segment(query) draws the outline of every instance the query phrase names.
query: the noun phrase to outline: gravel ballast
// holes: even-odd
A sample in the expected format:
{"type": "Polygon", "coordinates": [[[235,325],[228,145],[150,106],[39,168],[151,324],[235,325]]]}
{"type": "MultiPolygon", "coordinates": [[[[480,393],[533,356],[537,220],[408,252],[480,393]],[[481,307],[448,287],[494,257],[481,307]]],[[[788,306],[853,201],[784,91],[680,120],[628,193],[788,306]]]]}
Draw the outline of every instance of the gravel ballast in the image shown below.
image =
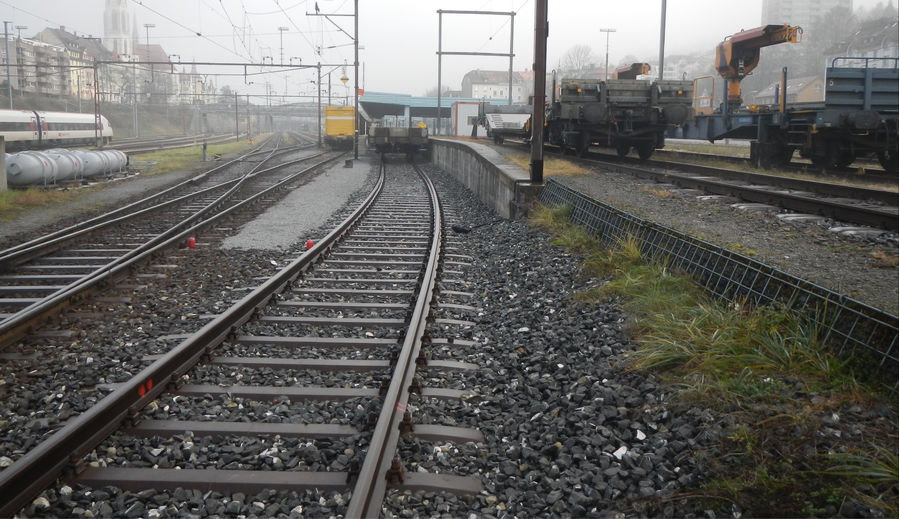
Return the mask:
{"type": "Polygon", "coordinates": [[[775,212],[758,212],[735,209],[728,202],[700,200],[692,193],[655,187],[654,183],[638,179],[624,173],[591,168],[590,174],[580,176],[556,177],[559,181],[595,199],[632,214],[740,253],[789,273],[893,314],[899,314],[899,273],[896,266],[880,261],[876,256],[881,253],[894,256],[899,253],[897,235],[887,235],[874,240],[842,235],[831,231],[832,222],[787,222],[777,218],[775,212]]]}
{"type": "MultiPolygon", "coordinates": [[[[572,301],[573,295],[600,282],[578,276],[579,259],[550,244],[547,235],[523,222],[502,220],[438,168],[425,167],[436,181],[451,224],[486,225],[466,234],[449,234],[452,253],[472,256],[471,266],[451,266],[463,274],[445,275],[444,286],[473,292],[474,298],[446,298],[444,302],[476,306],[475,313],[441,310],[436,317],[472,320],[475,326],[432,325],[431,336],[460,338],[455,344],[434,344],[426,353],[433,359],[459,360],[479,365],[478,371],[447,373],[430,368],[423,377],[425,385],[469,390],[472,398],[447,402],[416,397],[409,403],[415,422],[478,428],[485,435],[485,444],[432,443],[404,437],[400,447],[405,469],[475,476],[485,484],[485,491],[477,496],[392,492],[385,506],[386,517],[611,517],[617,514],[675,517],[717,515],[664,499],[675,492],[704,480],[696,459],[724,433],[730,419],[700,407],[686,408],[670,404],[672,392],[655,377],[628,371],[625,356],[633,348],[622,328],[627,317],[615,304],[586,305],[572,301]]],[[[110,382],[123,380],[141,366],[141,355],[164,351],[164,335],[191,332],[204,324],[203,313],[217,313],[303,249],[300,242],[285,250],[226,250],[211,248],[183,251],[183,268],[168,272],[165,280],[145,281],[165,290],[143,299],[137,291],[128,305],[87,305],[79,311],[105,311],[119,318],[98,324],[93,335],[71,339],[66,347],[83,356],[75,365],[95,365],[110,382]]],[[[223,494],[188,490],[130,493],[111,488],[89,489],[58,485],[22,512],[27,516],[230,516],[331,517],[344,511],[347,495],[306,493],[223,494]]],[[[340,470],[358,450],[349,444],[245,439],[214,441],[186,436],[164,441],[141,440],[122,447],[107,444],[89,462],[112,465],[133,459],[145,465],[186,461],[197,467],[275,466],[279,461],[299,471],[304,465],[340,470]],[[205,458],[210,447],[238,450],[228,460],[205,458]]],[[[350,423],[361,423],[366,413],[357,406],[298,405],[285,402],[256,403],[232,399],[205,398],[194,414],[181,419],[286,420],[324,410],[350,423]]],[[[46,377],[45,387],[35,389],[15,418],[21,424],[32,412],[37,438],[58,426],[52,394],[63,393],[62,401],[73,397],[59,386],[88,390],[90,377],[79,378],[79,369],[56,373],[57,353],[49,350],[40,352],[37,377],[46,377]]],[[[21,451],[36,441],[7,434],[0,438],[4,452],[21,451]]],[[[153,417],[170,418],[167,399],[158,399],[153,417]]],[[[234,382],[235,374],[207,370],[211,380],[234,382]]],[[[337,212],[310,236],[319,236],[343,214],[337,212]]],[[[23,370],[7,365],[7,385],[23,370]]]]}

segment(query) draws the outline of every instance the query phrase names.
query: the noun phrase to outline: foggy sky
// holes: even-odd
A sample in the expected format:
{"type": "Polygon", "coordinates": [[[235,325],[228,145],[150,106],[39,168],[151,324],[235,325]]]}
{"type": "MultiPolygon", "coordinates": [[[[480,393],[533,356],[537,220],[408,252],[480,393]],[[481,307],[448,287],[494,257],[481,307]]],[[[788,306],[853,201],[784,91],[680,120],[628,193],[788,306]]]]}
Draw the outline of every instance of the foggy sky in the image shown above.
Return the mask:
{"type": "MultiPolygon", "coordinates": [[[[131,8],[137,17],[141,44],[147,39],[143,24],[152,22],[149,41],[186,60],[244,62],[270,55],[277,64],[281,57],[278,26],[289,27],[283,36],[284,62],[301,57],[303,64],[347,62],[348,87],[353,86],[353,49],[350,39],[322,17],[306,17],[305,12],[314,12],[314,0],[279,0],[281,10],[274,0],[143,0],[143,6],[132,0],[131,8]],[[248,49],[233,35],[235,31],[245,34],[248,49]],[[321,57],[314,50],[324,46],[321,57]],[[200,31],[208,40],[195,35],[200,31]]],[[[532,69],[534,17],[534,0],[359,0],[360,63],[364,63],[364,79],[360,68],[360,83],[366,90],[422,95],[437,83],[438,9],[514,12],[514,70],[532,69]]],[[[549,0],[548,70],[556,67],[569,47],[580,44],[591,46],[600,65],[605,62],[606,36],[599,28],[616,28],[609,36],[609,63],[615,65],[628,54],[641,59],[658,59],[661,0],[549,0]]],[[[666,56],[712,49],[724,36],[761,24],[761,0],[667,0],[666,56]]],[[[29,27],[21,35],[29,37],[43,28],[64,25],[68,31],[103,36],[103,0],[0,0],[1,19],[29,27]]],[[[509,16],[443,15],[443,51],[509,52],[509,16]]],[[[508,57],[443,57],[443,85],[459,89],[462,75],[470,69],[507,70],[508,57]]],[[[288,73],[287,93],[311,93],[314,71],[288,73]]],[[[353,0],[317,0],[321,12],[352,14],[353,0]]],[[[245,84],[243,78],[217,78],[218,86],[227,84],[240,92],[262,93],[265,87],[245,84]]],[[[333,21],[352,35],[353,17],[333,17],[333,21]]],[[[333,74],[333,94],[342,96],[345,91],[338,79],[343,72],[339,67],[333,74]]],[[[284,73],[270,78],[277,93],[285,91],[284,73]]],[[[854,6],[876,6],[877,0],[854,0],[854,6]]]]}

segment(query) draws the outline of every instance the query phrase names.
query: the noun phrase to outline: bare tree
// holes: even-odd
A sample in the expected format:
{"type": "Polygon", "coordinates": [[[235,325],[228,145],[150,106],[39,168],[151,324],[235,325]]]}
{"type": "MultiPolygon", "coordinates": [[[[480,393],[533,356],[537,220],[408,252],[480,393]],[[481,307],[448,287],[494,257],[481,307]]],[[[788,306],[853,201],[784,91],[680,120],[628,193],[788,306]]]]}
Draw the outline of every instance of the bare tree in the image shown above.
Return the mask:
{"type": "Polygon", "coordinates": [[[585,76],[587,72],[596,67],[598,60],[590,46],[586,45],[576,45],[568,49],[562,59],[561,64],[562,76],[572,78],[580,78],[585,76]]]}

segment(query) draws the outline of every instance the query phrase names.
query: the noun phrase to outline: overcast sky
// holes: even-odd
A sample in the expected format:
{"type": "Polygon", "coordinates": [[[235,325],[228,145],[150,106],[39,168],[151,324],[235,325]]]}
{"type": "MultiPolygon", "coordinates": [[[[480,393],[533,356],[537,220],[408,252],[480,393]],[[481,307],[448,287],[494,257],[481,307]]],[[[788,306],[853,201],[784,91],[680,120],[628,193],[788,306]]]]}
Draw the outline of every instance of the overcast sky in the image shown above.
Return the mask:
{"type": "MultiPolygon", "coordinates": [[[[143,23],[155,24],[149,35],[150,43],[161,44],[169,54],[179,54],[183,60],[258,62],[266,55],[280,62],[279,26],[289,28],[283,33],[284,61],[301,57],[303,63],[353,63],[351,39],[324,18],[305,16],[315,10],[315,0],[141,0],[130,0],[130,7],[136,15],[142,43],[147,39],[143,23]],[[324,47],[320,57],[314,48],[324,47]]],[[[360,61],[365,67],[359,78],[367,90],[422,95],[437,83],[438,9],[514,12],[514,70],[532,69],[534,18],[534,0],[360,0],[359,27],[360,61]]],[[[661,0],[549,0],[548,69],[555,68],[568,48],[582,43],[591,46],[601,64],[605,60],[606,36],[599,28],[615,28],[609,36],[609,63],[616,64],[627,55],[658,59],[661,0]]],[[[724,36],[760,25],[762,0],[667,0],[666,55],[712,49],[724,36]]],[[[67,30],[102,37],[104,0],[0,0],[1,19],[29,27],[21,32],[28,37],[43,28],[64,25],[67,30]]],[[[510,16],[443,14],[443,51],[509,53],[510,16]]],[[[459,89],[463,73],[473,69],[507,70],[508,57],[444,56],[443,84],[459,89]]],[[[310,93],[314,71],[286,73],[288,93],[310,93]]],[[[353,0],[316,0],[322,13],[352,14],[353,0]]],[[[261,92],[259,84],[247,86],[241,78],[218,78],[218,85],[228,84],[241,92],[261,92]]],[[[353,17],[333,17],[345,32],[353,33],[353,17]]],[[[340,68],[333,73],[334,95],[342,95],[344,87],[337,80],[343,72],[340,68]]],[[[285,73],[270,79],[278,93],[285,91],[285,73]]],[[[854,0],[854,6],[875,6],[878,0],[854,0]]],[[[346,68],[352,87],[352,65],[346,68]]]]}

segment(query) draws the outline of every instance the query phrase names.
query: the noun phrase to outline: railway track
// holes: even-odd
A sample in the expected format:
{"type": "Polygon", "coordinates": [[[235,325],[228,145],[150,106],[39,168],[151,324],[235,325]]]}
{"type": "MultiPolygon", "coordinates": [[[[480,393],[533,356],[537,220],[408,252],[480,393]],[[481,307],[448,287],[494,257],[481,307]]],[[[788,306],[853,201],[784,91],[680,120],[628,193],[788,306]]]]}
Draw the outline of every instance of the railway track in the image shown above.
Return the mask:
{"type": "Polygon", "coordinates": [[[713,195],[726,196],[749,202],[766,204],[794,212],[797,218],[805,216],[823,216],[839,221],[869,226],[891,232],[899,231],[899,193],[887,191],[746,172],[688,164],[651,161],[640,163],[633,161],[609,161],[607,156],[590,152],[586,156],[590,163],[631,173],[638,177],[672,184],[682,188],[697,189],[713,195]]]}
{"type": "Polygon", "coordinates": [[[336,158],[333,154],[321,160],[322,153],[268,165],[286,152],[296,151],[295,147],[279,150],[277,141],[273,147],[266,143],[245,155],[159,193],[121,208],[0,252],[0,345],[6,345],[18,339],[37,322],[47,319],[90,291],[109,284],[128,273],[138,265],[159,257],[165,250],[184,245],[229,215],[261,200],[273,191],[282,190],[303,173],[336,158]],[[280,173],[283,169],[317,160],[312,166],[284,177],[280,173]],[[265,158],[254,161],[247,159],[263,153],[265,158]]]}
{"type": "Polygon", "coordinates": [[[473,310],[459,270],[470,259],[446,248],[440,202],[428,178],[404,165],[383,165],[378,182],[363,204],[317,244],[168,352],[142,357],[143,368],[129,380],[96,387],[110,393],[95,406],[75,417],[0,474],[0,515],[12,515],[61,475],[69,482],[100,488],[110,485],[136,492],[198,488],[205,492],[295,492],[316,503],[326,499],[347,517],[377,517],[387,488],[477,493],[482,488],[478,479],[441,473],[405,472],[396,454],[401,434],[439,442],[484,441],[477,430],[412,423],[410,398],[471,399],[477,396],[463,390],[421,387],[416,370],[470,371],[477,366],[456,361],[428,361],[421,347],[454,342],[434,334],[473,324],[464,320],[434,318],[441,311],[465,312],[473,310]],[[125,456],[112,463],[75,462],[74,457],[94,460],[138,446],[155,452],[154,446],[200,436],[212,438],[204,446],[204,464],[191,457],[151,464],[125,456]],[[271,402],[265,409],[288,409],[286,416],[306,416],[273,423],[239,410],[258,409],[250,402],[271,402]],[[288,448],[312,449],[322,456],[279,458],[288,448]],[[233,410],[226,421],[207,411],[210,405],[233,410]],[[249,443],[265,449],[248,448],[241,457],[228,454],[249,443]],[[198,420],[176,420],[185,415],[206,416],[198,420]],[[314,411],[325,415],[317,419],[307,416],[314,411]]]}
{"type": "MultiPolygon", "coordinates": [[[[615,157],[604,153],[588,152],[581,158],[590,164],[629,173],[639,178],[649,179],[683,188],[700,190],[712,195],[731,197],[748,202],[766,204],[793,212],[786,216],[800,219],[821,216],[841,222],[863,225],[891,232],[899,232],[899,192],[873,189],[719,168],[687,163],[650,160],[642,161],[628,157],[615,157]]],[[[557,151],[558,147],[547,145],[546,149],[557,151]]]]}
{"type": "Polygon", "coordinates": [[[137,140],[133,142],[116,143],[104,147],[104,149],[116,149],[131,154],[137,154],[170,149],[175,149],[194,146],[204,143],[211,144],[217,144],[229,142],[235,139],[234,134],[224,134],[211,136],[201,135],[157,138],[144,140],[137,140]]]}
{"type": "MultiPolygon", "coordinates": [[[[855,180],[869,183],[895,187],[899,179],[896,174],[891,174],[877,166],[872,167],[862,166],[849,168],[835,169],[820,168],[810,163],[794,163],[788,165],[780,166],[781,169],[791,172],[819,176],[826,179],[841,180],[855,180]]],[[[684,161],[714,161],[734,164],[741,166],[752,166],[750,159],[746,157],[741,157],[674,150],[660,149],[655,152],[657,156],[663,156],[679,165],[684,161]]]]}

